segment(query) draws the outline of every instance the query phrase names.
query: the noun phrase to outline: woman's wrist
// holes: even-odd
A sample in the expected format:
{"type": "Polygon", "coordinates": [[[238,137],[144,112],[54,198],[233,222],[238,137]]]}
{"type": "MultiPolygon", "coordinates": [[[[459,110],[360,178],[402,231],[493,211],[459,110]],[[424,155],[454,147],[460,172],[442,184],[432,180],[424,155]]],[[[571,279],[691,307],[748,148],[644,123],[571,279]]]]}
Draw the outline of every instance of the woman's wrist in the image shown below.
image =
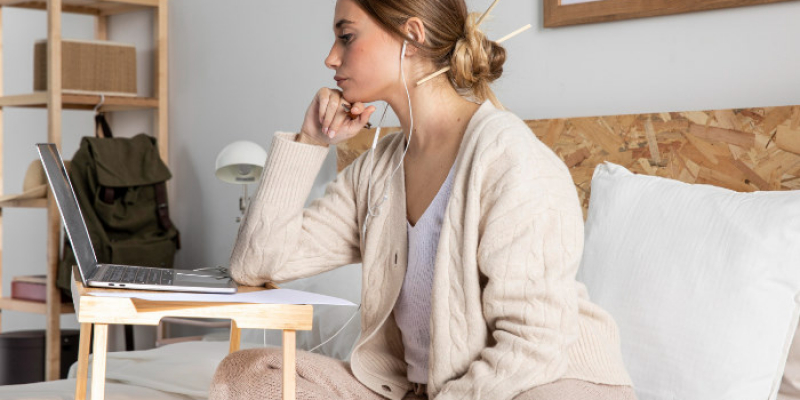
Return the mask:
{"type": "Polygon", "coordinates": [[[308,144],[317,145],[325,147],[327,147],[330,145],[327,143],[321,142],[317,140],[314,139],[301,131],[301,132],[296,135],[295,141],[298,142],[308,144]]]}

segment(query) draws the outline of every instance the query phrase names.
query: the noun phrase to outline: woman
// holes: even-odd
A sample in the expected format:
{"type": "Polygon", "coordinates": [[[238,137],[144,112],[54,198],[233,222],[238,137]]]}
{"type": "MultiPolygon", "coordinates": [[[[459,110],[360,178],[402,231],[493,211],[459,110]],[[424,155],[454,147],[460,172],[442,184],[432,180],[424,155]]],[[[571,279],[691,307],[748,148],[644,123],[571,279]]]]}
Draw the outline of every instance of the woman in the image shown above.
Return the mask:
{"type": "MultiPolygon", "coordinates": [[[[488,84],[500,76],[505,57],[503,48],[483,36],[474,15],[468,16],[464,0],[337,0],[333,27],[337,38],[325,62],[342,90],[320,89],[309,107],[299,134],[277,133],[255,198],[240,229],[231,260],[233,279],[248,286],[283,282],[310,276],[347,264],[363,262],[362,331],[348,364],[306,352],[298,353],[298,399],[401,399],[405,398],[466,399],[635,399],[629,378],[621,360],[617,327],[609,315],[589,301],[584,286],[574,281],[583,246],[583,219],[567,167],[515,115],[497,109],[488,84]],[[311,207],[302,208],[329,146],[349,139],[364,127],[376,107],[363,104],[383,99],[399,116],[402,132],[388,136],[346,168],[311,207]],[[451,70],[417,86],[416,81],[448,65],[451,70]]],[[[280,351],[259,349],[233,353],[219,365],[211,391],[212,399],[277,397],[280,393],[280,351]]]]}

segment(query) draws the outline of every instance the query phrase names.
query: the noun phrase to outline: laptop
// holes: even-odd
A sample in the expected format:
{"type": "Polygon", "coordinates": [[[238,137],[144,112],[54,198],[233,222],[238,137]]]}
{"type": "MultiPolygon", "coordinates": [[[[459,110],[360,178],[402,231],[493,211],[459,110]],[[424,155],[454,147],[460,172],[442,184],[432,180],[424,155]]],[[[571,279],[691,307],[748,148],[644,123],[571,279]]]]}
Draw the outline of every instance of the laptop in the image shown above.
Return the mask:
{"type": "Polygon", "coordinates": [[[78,264],[81,281],[85,287],[96,287],[189,292],[216,293],[236,293],[237,285],[225,274],[212,272],[111,264],[98,264],[91,240],[76,197],[61,156],[54,143],[36,144],[50,187],[53,192],[78,264]]]}

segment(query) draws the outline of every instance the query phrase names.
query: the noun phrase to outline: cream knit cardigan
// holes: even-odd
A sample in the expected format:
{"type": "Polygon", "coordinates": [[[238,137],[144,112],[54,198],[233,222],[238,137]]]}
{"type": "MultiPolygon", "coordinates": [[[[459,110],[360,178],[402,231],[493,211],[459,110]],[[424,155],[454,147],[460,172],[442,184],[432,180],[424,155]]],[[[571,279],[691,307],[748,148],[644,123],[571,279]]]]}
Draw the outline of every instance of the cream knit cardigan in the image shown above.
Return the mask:
{"type": "MultiPolygon", "coordinates": [[[[455,180],[442,225],[435,265],[432,299],[428,395],[433,399],[510,399],[528,389],[566,377],[613,385],[632,384],[621,359],[617,327],[610,315],[589,301],[585,286],[575,280],[583,248],[583,220],[575,188],[565,164],[533,134],[520,118],[484,102],[469,122],[455,162],[455,180]]],[[[361,334],[351,356],[351,368],[357,379],[374,391],[390,399],[401,399],[409,388],[400,332],[391,314],[403,282],[407,253],[405,182],[402,167],[390,183],[386,181],[392,168],[400,161],[405,140],[402,134],[390,135],[379,142],[374,155],[373,203],[383,192],[384,184],[391,184],[391,192],[379,215],[371,218],[364,238],[360,229],[367,213],[368,152],[357,159],[327,186],[324,196],[303,208],[328,149],[324,147],[294,142],[295,134],[277,132],[274,138],[258,190],[239,231],[230,263],[233,279],[247,285],[261,285],[268,281],[280,283],[318,274],[348,264],[363,262],[361,334]]]]}

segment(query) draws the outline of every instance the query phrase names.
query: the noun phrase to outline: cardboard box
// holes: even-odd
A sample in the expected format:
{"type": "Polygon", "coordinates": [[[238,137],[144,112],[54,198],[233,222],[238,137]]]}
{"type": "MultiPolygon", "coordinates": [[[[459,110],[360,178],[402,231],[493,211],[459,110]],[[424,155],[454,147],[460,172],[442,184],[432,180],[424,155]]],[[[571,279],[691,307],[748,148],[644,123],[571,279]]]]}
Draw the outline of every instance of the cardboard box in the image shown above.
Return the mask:
{"type": "MultiPolygon", "coordinates": [[[[136,48],[132,45],[103,41],[92,41],[62,40],[62,89],[64,93],[81,94],[98,94],[132,96],[137,95],[136,72],[136,48]]],[[[47,91],[47,41],[43,40],[36,43],[34,49],[34,91],[47,91]]]]}

